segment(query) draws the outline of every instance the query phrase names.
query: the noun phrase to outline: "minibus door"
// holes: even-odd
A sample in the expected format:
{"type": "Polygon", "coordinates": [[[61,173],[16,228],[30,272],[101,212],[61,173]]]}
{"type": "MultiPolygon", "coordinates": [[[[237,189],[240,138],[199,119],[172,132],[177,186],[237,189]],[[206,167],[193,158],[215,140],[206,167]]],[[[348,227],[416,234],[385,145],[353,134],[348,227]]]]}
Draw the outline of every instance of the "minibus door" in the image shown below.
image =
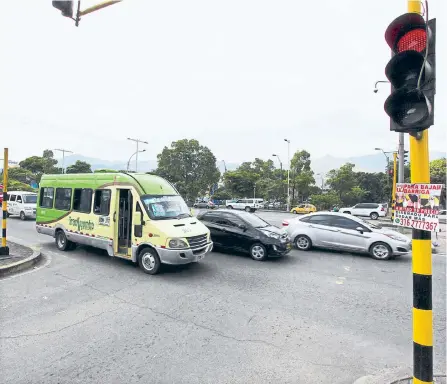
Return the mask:
{"type": "Polygon", "coordinates": [[[118,238],[117,244],[117,248],[115,251],[117,254],[126,258],[131,258],[132,232],[133,201],[131,189],[118,189],[118,197],[117,201],[118,207],[117,238],[118,238]]]}

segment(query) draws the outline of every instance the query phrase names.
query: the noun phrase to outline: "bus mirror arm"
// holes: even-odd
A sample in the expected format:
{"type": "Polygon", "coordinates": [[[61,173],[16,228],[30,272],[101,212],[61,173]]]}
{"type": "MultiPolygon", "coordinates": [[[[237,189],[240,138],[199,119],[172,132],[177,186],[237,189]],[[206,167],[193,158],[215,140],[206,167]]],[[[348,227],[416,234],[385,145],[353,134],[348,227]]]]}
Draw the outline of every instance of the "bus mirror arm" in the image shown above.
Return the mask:
{"type": "Polygon", "coordinates": [[[113,217],[113,221],[116,222],[116,212],[115,210],[113,217]]]}

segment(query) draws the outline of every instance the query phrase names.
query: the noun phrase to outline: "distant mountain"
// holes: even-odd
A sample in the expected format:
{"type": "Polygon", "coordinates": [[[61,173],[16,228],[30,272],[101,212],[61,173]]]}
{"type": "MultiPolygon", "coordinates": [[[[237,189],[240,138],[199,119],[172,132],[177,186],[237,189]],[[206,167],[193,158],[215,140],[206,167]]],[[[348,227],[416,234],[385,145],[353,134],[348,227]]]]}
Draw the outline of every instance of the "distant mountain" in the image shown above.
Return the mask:
{"type": "MultiPolygon", "coordinates": [[[[344,158],[340,157],[335,157],[328,155],[320,158],[312,159],[312,168],[315,173],[321,173],[325,174],[331,170],[339,167],[348,162],[356,164],[355,170],[366,172],[383,172],[386,165],[385,156],[381,153],[377,153],[361,156],[348,157],[344,158]]],[[[65,167],[69,166],[73,164],[78,160],[84,161],[91,164],[93,170],[102,169],[126,170],[128,161],[124,160],[111,161],[87,157],[75,154],[65,157],[65,167]]],[[[142,172],[148,172],[157,168],[157,160],[150,160],[148,161],[139,161],[138,166],[138,170],[142,172]]],[[[430,154],[430,160],[438,159],[446,156],[446,152],[432,151],[430,154]]],[[[226,167],[228,171],[234,170],[241,164],[237,163],[226,163],[226,167]]],[[[223,162],[219,162],[216,164],[222,174],[225,171],[223,162]]],[[[135,166],[134,158],[130,165],[130,170],[133,170],[135,166]]],[[[61,159],[59,159],[59,166],[61,166],[61,159]]]]}

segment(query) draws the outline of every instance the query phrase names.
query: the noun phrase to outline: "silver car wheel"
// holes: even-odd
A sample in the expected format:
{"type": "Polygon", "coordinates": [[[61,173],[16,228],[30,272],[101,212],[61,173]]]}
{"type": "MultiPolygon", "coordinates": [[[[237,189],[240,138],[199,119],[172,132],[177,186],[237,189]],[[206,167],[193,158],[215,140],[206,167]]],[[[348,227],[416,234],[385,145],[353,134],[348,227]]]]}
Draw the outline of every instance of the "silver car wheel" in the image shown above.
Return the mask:
{"type": "Polygon", "coordinates": [[[154,269],[156,263],[155,258],[151,253],[145,253],[142,257],[141,261],[143,266],[146,270],[150,271],[154,269]]]}
{"type": "Polygon", "coordinates": [[[302,249],[307,249],[309,246],[309,241],[306,237],[302,236],[297,238],[296,243],[297,248],[302,249]]]}
{"type": "Polygon", "coordinates": [[[384,259],[388,258],[389,254],[389,250],[387,246],[383,244],[378,244],[374,246],[372,250],[374,256],[378,259],[384,259]]]}

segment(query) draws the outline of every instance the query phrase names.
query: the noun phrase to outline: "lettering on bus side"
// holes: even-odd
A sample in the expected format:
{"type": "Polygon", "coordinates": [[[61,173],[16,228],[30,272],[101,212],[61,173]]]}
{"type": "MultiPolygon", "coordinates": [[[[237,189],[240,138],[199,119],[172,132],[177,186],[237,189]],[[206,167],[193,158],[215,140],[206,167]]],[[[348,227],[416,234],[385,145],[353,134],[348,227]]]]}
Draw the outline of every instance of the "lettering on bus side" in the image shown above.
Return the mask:
{"type": "Polygon", "coordinates": [[[85,221],[79,219],[81,218],[75,218],[69,217],[69,225],[72,226],[76,227],[78,231],[85,230],[93,230],[94,228],[94,224],[91,220],[85,221]]]}

